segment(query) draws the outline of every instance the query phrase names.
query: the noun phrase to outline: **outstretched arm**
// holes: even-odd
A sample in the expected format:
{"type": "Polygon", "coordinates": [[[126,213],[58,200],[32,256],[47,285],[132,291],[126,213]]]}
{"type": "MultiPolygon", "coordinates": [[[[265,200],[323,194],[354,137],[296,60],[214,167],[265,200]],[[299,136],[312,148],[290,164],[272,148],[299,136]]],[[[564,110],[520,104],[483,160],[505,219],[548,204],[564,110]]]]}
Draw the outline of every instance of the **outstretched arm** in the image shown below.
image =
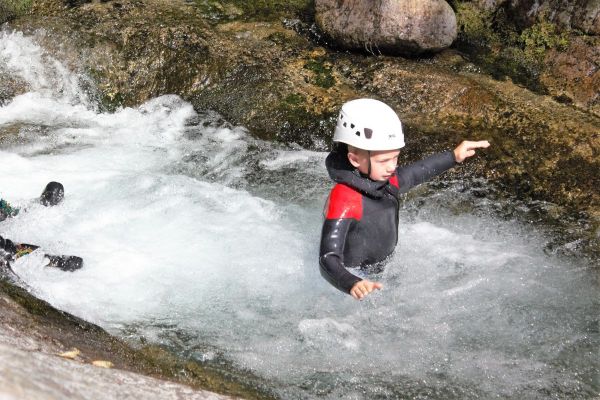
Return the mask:
{"type": "Polygon", "coordinates": [[[447,151],[433,155],[409,165],[398,167],[396,170],[400,185],[400,192],[404,193],[413,187],[425,182],[449,169],[458,163],[462,163],[465,159],[474,155],[476,149],[490,147],[489,141],[464,141],[452,151],[447,151]]]}
{"type": "Polygon", "coordinates": [[[400,186],[400,193],[405,193],[410,189],[429,180],[456,165],[456,158],[452,151],[446,151],[441,153],[435,154],[424,159],[408,165],[398,167],[396,170],[400,186]]]}

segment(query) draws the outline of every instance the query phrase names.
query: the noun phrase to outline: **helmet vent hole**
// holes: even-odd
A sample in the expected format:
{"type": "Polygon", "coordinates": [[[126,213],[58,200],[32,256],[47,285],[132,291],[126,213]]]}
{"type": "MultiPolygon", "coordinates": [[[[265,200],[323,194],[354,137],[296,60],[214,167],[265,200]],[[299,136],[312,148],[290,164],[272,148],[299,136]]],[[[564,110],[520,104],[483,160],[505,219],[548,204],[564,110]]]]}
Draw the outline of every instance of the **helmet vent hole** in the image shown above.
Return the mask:
{"type": "Polygon", "coordinates": [[[347,123],[345,121],[343,124],[344,127],[347,127],[347,123]]]}
{"type": "Polygon", "coordinates": [[[368,139],[370,139],[372,138],[373,130],[369,128],[364,128],[365,137],[368,139]]]}
{"type": "Polygon", "coordinates": [[[351,129],[354,129],[355,127],[355,125],[353,124],[351,124],[351,129]]]}
{"type": "Polygon", "coordinates": [[[360,131],[357,131],[355,132],[356,136],[360,136],[360,131]]]}

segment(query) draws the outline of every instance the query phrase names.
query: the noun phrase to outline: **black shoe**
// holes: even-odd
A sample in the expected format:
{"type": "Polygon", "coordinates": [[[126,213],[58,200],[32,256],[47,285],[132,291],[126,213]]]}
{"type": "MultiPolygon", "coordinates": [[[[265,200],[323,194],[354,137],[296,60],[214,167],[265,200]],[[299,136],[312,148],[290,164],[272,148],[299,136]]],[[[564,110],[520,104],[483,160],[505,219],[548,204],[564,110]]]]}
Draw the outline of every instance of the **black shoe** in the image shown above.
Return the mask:
{"type": "Polygon", "coordinates": [[[54,206],[58,204],[63,200],[64,196],[64,188],[62,184],[58,182],[49,182],[45,188],[40,197],[40,202],[45,206],[54,206]]]}

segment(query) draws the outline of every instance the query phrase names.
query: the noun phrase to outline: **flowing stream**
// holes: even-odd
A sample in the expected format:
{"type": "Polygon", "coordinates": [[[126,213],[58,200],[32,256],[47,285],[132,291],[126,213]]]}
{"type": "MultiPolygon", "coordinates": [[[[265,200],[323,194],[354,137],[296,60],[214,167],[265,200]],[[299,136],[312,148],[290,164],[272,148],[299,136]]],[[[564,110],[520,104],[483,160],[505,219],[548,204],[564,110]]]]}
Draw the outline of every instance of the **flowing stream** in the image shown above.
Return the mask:
{"type": "Polygon", "coordinates": [[[563,257],[543,251],[548,238],[534,225],[520,218],[501,218],[492,212],[494,201],[473,192],[488,190],[485,181],[441,181],[418,188],[406,198],[400,213],[400,242],[385,271],[371,278],[380,280],[385,288],[360,303],[332,288],[320,277],[317,261],[323,205],[331,185],[324,167],[325,153],[261,141],[209,112],[199,113],[176,95],[157,97],[135,108],[125,108],[112,113],[99,111],[84,77],[70,70],[22,33],[0,32],[0,71],[26,83],[27,90],[0,105],[0,196],[23,209],[18,216],[0,224],[0,234],[16,241],[38,244],[48,253],[80,255],[85,261],[84,268],[71,274],[45,267],[40,250],[18,260],[13,268],[37,296],[132,342],[163,344],[181,356],[209,364],[223,365],[282,399],[451,399],[490,398],[535,399],[549,398],[588,399],[600,395],[598,270],[582,256],[563,257]],[[46,208],[33,201],[51,179],[64,183],[67,198],[58,207],[46,208]]]}

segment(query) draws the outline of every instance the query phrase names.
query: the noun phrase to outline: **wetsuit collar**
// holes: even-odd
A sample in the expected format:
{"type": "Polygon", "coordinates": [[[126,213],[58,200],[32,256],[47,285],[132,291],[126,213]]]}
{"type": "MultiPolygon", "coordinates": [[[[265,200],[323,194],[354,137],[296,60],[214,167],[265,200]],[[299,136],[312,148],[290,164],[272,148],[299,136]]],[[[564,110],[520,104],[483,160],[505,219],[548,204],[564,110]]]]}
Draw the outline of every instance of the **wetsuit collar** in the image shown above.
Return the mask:
{"type": "Polygon", "coordinates": [[[354,167],[350,163],[347,157],[347,150],[342,147],[334,150],[326,157],[326,167],[331,178],[335,182],[344,184],[353,188],[364,194],[374,198],[379,198],[383,197],[389,181],[374,181],[362,174],[354,167]]]}

